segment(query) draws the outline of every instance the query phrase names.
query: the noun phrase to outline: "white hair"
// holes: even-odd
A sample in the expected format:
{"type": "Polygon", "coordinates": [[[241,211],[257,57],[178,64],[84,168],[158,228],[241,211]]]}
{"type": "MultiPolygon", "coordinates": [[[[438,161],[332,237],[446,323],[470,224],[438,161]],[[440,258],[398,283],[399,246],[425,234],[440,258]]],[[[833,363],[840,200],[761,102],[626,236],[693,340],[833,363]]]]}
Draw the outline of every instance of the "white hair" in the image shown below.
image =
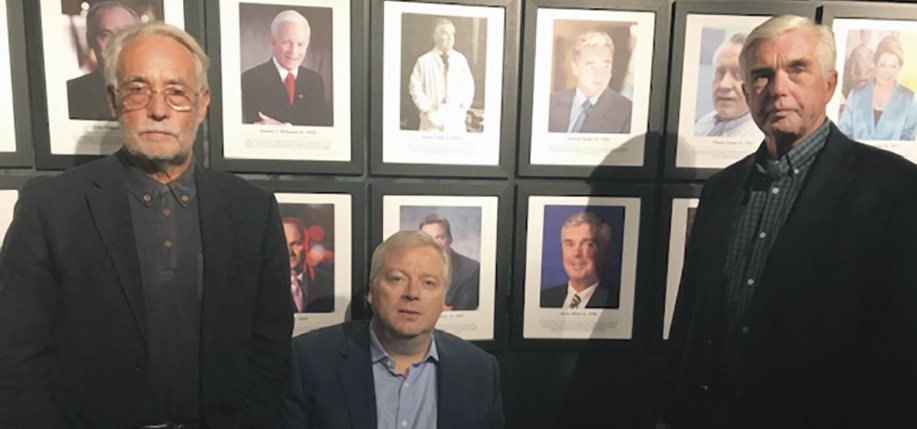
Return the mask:
{"type": "Polygon", "coordinates": [[[452,280],[452,265],[451,258],[447,249],[442,246],[433,238],[424,232],[417,230],[403,230],[394,234],[377,247],[372,254],[370,272],[370,283],[374,284],[379,278],[385,268],[386,259],[389,254],[398,253],[410,248],[421,247],[429,247],[434,248],[443,259],[444,264],[443,271],[443,277],[447,290],[450,285],[452,280]]]}
{"type": "Polygon", "coordinates": [[[136,39],[149,35],[159,35],[171,38],[184,46],[192,54],[196,75],[200,84],[200,90],[205,91],[209,90],[207,71],[210,61],[206,54],[193,37],[179,28],[161,21],[153,21],[132,26],[118,33],[108,42],[103,54],[105,79],[108,86],[114,88],[118,88],[118,75],[120,71],[120,56],[125,46],[136,39]]]}
{"type": "Polygon", "coordinates": [[[289,22],[298,25],[303,25],[307,30],[311,32],[311,28],[307,19],[297,11],[291,10],[286,10],[279,13],[274,19],[271,24],[271,34],[276,35],[279,30],[280,24],[284,22],[289,22]]]}
{"type": "Polygon", "coordinates": [[[785,33],[795,30],[810,30],[817,36],[816,56],[822,70],[822,77],[827,79],[831,72],[836,71],[836,47],[834,35],[829,26],[816,24],[810,18],[793,15],[782,15],[771,18],[754,29],[748,36],[740,56],[740,70],[746,82],[751,82],[748,67],[748,62],[751,56],[756,55],[757,50],[761,43],[774,39],[785,33]]]}

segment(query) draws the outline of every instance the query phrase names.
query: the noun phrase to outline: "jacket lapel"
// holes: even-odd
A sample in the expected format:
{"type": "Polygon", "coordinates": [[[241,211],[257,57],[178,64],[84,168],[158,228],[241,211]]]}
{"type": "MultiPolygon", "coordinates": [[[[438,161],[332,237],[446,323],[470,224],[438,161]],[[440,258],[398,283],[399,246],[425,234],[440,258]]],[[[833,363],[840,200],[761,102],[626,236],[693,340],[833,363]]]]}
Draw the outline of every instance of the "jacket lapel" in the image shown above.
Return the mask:
{"type": "Polygon", "coordinates": [[[230,204],[231,195],[226,195],[214,178],[212,172],[199,165],[195,169],[195,176],[200,214],[200,223],[202,238],[202,249],[204,260],[204,281],[202,305],[202,337],[204,350],[206,351],[220,319],[220,298],[224,295],[225,277],[228,271],[233,236],[232,231],[232,212],[230,204]]]}
{"type": "Polygon", "coordinates": [[[359,323],[354,325],[353,333],[341,348],[340,352],[344,359],[337,367],[337,372],[347,399],[353,429],[375,429],[377,425],[377,418],[372,363],[369,348],[369,323],[359,323]]]}
{"type": "Polygon", "coordinates": [[[132,311],[144,344],[148,344],[148,331],[139,261],[130,210],[128,192],[121,163],[116,156],[110,156],[102,161],[102,169],[84,193],[94,222],[116,271],[124,296],[132,311]]]}
{"type": "Polygon", "coordinates": [[[462,376],[455,366],[455,358],[447,344],[438,331],[434,331],[439,362],[437,364],[437,429],[463,429],[457,418],[463,417],[458,410],[454,409],[454,405],[464,403],[463,392],[458,387],[463,385],[462,376]]]}

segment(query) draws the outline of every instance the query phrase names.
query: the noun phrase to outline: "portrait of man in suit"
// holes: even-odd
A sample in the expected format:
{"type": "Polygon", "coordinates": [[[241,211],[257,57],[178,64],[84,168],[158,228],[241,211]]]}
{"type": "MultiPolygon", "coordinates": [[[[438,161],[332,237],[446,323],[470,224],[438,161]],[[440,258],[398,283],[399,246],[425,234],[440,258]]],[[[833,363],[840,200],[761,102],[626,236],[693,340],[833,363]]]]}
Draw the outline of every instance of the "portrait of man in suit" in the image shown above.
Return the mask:
{"type": "Polygon", "coordinates": [[[377,428],[499,429],[504,427],[498,363],[494,357],[464,340],[434,328],[443,310],[452,272],[448,250],[427,234],[416,230],[403,230],[395,233],[375,249],[372,256],[367,300],[372,309],[372,320],[351,321],[312,331],[293,340],[293,388],[286,394],[279,427],[289,429],[321,427],[328,429],[377,428]]]}
{"type": "Polygon", "coordinates": [[[453,272],[452,281],[449,287],[445,302],[446,310],[459,311],[476,310],[478,305],[480,286],[480,263],[455,251],[452,247],[453,240],[451,224],[448,219],[436,213],[431,213],[420,222],[419,229],[432,237],[449,252],[451,259],[453,272]]]}
{"type": "Polygon", "coordinates": [[[724,137],[759,137],[760,133],[751,116],[742,88],[743,80],[739,71],[739,54],[747,36],[743,33],[736,33],[725,41],[718,47],[713,56],[713,78],[711,88],[714,110],[709,112],[700,118],[694,125],[694,135],[699,136],[724,137]]]}
{"type": "Polygon", "coordinates": [[[110,37],[116,32],[130,26],[141,22],[138,14],[131,8],[121,3],[114,1],[103,1],[94,4],[89,9],[86,16],[86,39],[88,44],[95,56],[97,64],[93,71],[84,75],[67,81],[67,86],[69,114],[70,119],[109,121],[115,121],[106,96],[104,72],[104,65],[102,54],[110,37]]]}
{"type": "Polygon", "coordinates": [[[290,339],[293,327],[287,250],[278,205],[272,194],[242,179],[195,162],[192,146],[210,103],[207,68],[210,60],[192,36],[171,24],[155,21],[123,29],[107,41],[104,57],[109,100],[117,113],[123,145],[117,153],[54,176],[36,177],[24,185],[0,258],[0,428],[122,427],[127,428],[211,428],[273,427],[290,371],[290,339]]]}
{"type": "Polygon", "coordinates": [[[409,83],[409,93],[418,112],[420,121],[419,131],[437,131],[453,133],[467,133],[466,118],[475,96],[475,83],[467,58],[461,53],[454,49],[456,34],[456,27],[450,19],[438,18],[433,22],[432,33],[433,48],[418,58],[411,72],[409,83]]]}
{"type": "Polygon", "coordinates": [[[308,230],[301,219],[297,217],[288,216],[283,219],[284,231],[289,252],[291,292],[296,313],[326,313],[334,311],[334,285],[333,268],[321,263],[307,264],[306,256],[312,247],[308,230]]]}
{"type": "Polygon", "coordinates": [[[619,307],[620,284],[601,277],[603,263],[610,257],[613,230],[595,214],[588,210],[570,215],[563,224],[560,235],[563,267],[569,279],[567,283],[550,287],[541,291],[540,308],[555,308],[572,309],[595,308],[615,309],[619,307]]]}
{"type": "Polygon", "coordinates": [[[550,97],[548,131],[558,133],[630,133],[633,102],[609,87],[612,72],[615,47],[611,38],[607,33],[599,31],[589,31],[579,35],[574,44],[573,60],[570,64],[571,72],[577,81],[575,87],[552,93],[550,97]]]}
{"type": "Polygon", "coordinates": [[[276,15],[271,24],[270,44],[272,51],[269,60],[242,73],[241,80],[243,123],[261,125],[328,126],[333,126],[333,114],[325,99],[325,85],[321,74],[302,66],[308,54],[312,29],[308,20],[299,12],[292,10],[285,10],[276,15]]]}

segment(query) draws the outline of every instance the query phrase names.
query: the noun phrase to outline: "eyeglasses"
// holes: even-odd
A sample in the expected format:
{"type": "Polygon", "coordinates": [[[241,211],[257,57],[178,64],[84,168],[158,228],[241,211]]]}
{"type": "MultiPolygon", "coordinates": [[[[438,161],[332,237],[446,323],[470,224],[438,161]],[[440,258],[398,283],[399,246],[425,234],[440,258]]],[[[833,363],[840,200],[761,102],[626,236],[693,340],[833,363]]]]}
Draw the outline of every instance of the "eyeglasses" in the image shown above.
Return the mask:
{"type": "Polygon", "coordinates": [[[162,93],[166,104],[172,109],[179,112],[186,112],[192,110],[197,93],[182,86],[176,85],[168,86],[160,90],[152,90],[149,85],[141,83],[128,83],[121,86],[118,91],[122,106],[125,112],[148,108],[155,94],[162,93]]]}

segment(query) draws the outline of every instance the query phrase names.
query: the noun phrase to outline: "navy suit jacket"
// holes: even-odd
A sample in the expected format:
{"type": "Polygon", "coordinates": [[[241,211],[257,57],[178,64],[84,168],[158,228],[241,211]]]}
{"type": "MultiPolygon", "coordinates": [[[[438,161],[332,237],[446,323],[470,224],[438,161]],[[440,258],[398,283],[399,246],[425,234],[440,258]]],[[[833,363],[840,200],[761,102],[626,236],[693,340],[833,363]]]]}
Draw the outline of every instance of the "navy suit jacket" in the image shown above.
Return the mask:
{"type": "MultiPolygon", "coordinates": [[[[317,330],[295,338],[293,342],[294,362],[292,390],[287,397],[282,414],[282,429],[377,429],[375,391],[370,349],[369,320],[348,322],[317,330]]],[[[504,426],[499,370],[496,359],[473,345],[450,334],[436,330],[434,334],[440,360],[437,365],[437,429],[496,429],[504,426]]]]}
{"type": "MultiPolygon", "coordinates": [[[[606,88],[595,104],[592,112],[581,128],[580,133],[630,133],[632,110],[632,102],[612,89],[606,88]]],[[[549,132],[567,133],[570,123],[570,115],[573,99],[576,92],[576,87],[551,94],[549,112],[549,132]]]]}
{"type": "MultiPolygon", "coordinates": [[[[590,299],[585,308],[600,308],[615,309],[619,308],[620,285],[611,281],[606,279],[602,279],[590,299]]],[[[561,308],[566,297],[568,284],[564,283],[541,291],[540,302],[540,308],[561,308]]]]}
{"type": "Polygon", "coordinates": [[[451,249],[450,251],[453,273],[452,283],[448,289],[445,304],[451,306],[453,311],[463,311],[474,310],[478,309],[480,289],[480,263],[472,259],[458,253],[451,249]]]}
{"type": "Polygon", "coordinates": [[[106,86],[101,66],[97,66],[95,70],[90,73],[67,81],[68,101],[69,119],[87,120],[116,121],[110,110],[106,86]]]}
{"type": "Polygon", "coordinates": [[[333,126],[332,113],[325,99],[324,83],[320,74],[304,67],[299,67],[295,81],[294,102],[290,104],[286,85],[281,79],[272,58],[265,63],[244,72],[241,77],[243,117],[243,123],[252,124],[261,120],[259,112],[275,120],[298,126],[333,126]]]}

